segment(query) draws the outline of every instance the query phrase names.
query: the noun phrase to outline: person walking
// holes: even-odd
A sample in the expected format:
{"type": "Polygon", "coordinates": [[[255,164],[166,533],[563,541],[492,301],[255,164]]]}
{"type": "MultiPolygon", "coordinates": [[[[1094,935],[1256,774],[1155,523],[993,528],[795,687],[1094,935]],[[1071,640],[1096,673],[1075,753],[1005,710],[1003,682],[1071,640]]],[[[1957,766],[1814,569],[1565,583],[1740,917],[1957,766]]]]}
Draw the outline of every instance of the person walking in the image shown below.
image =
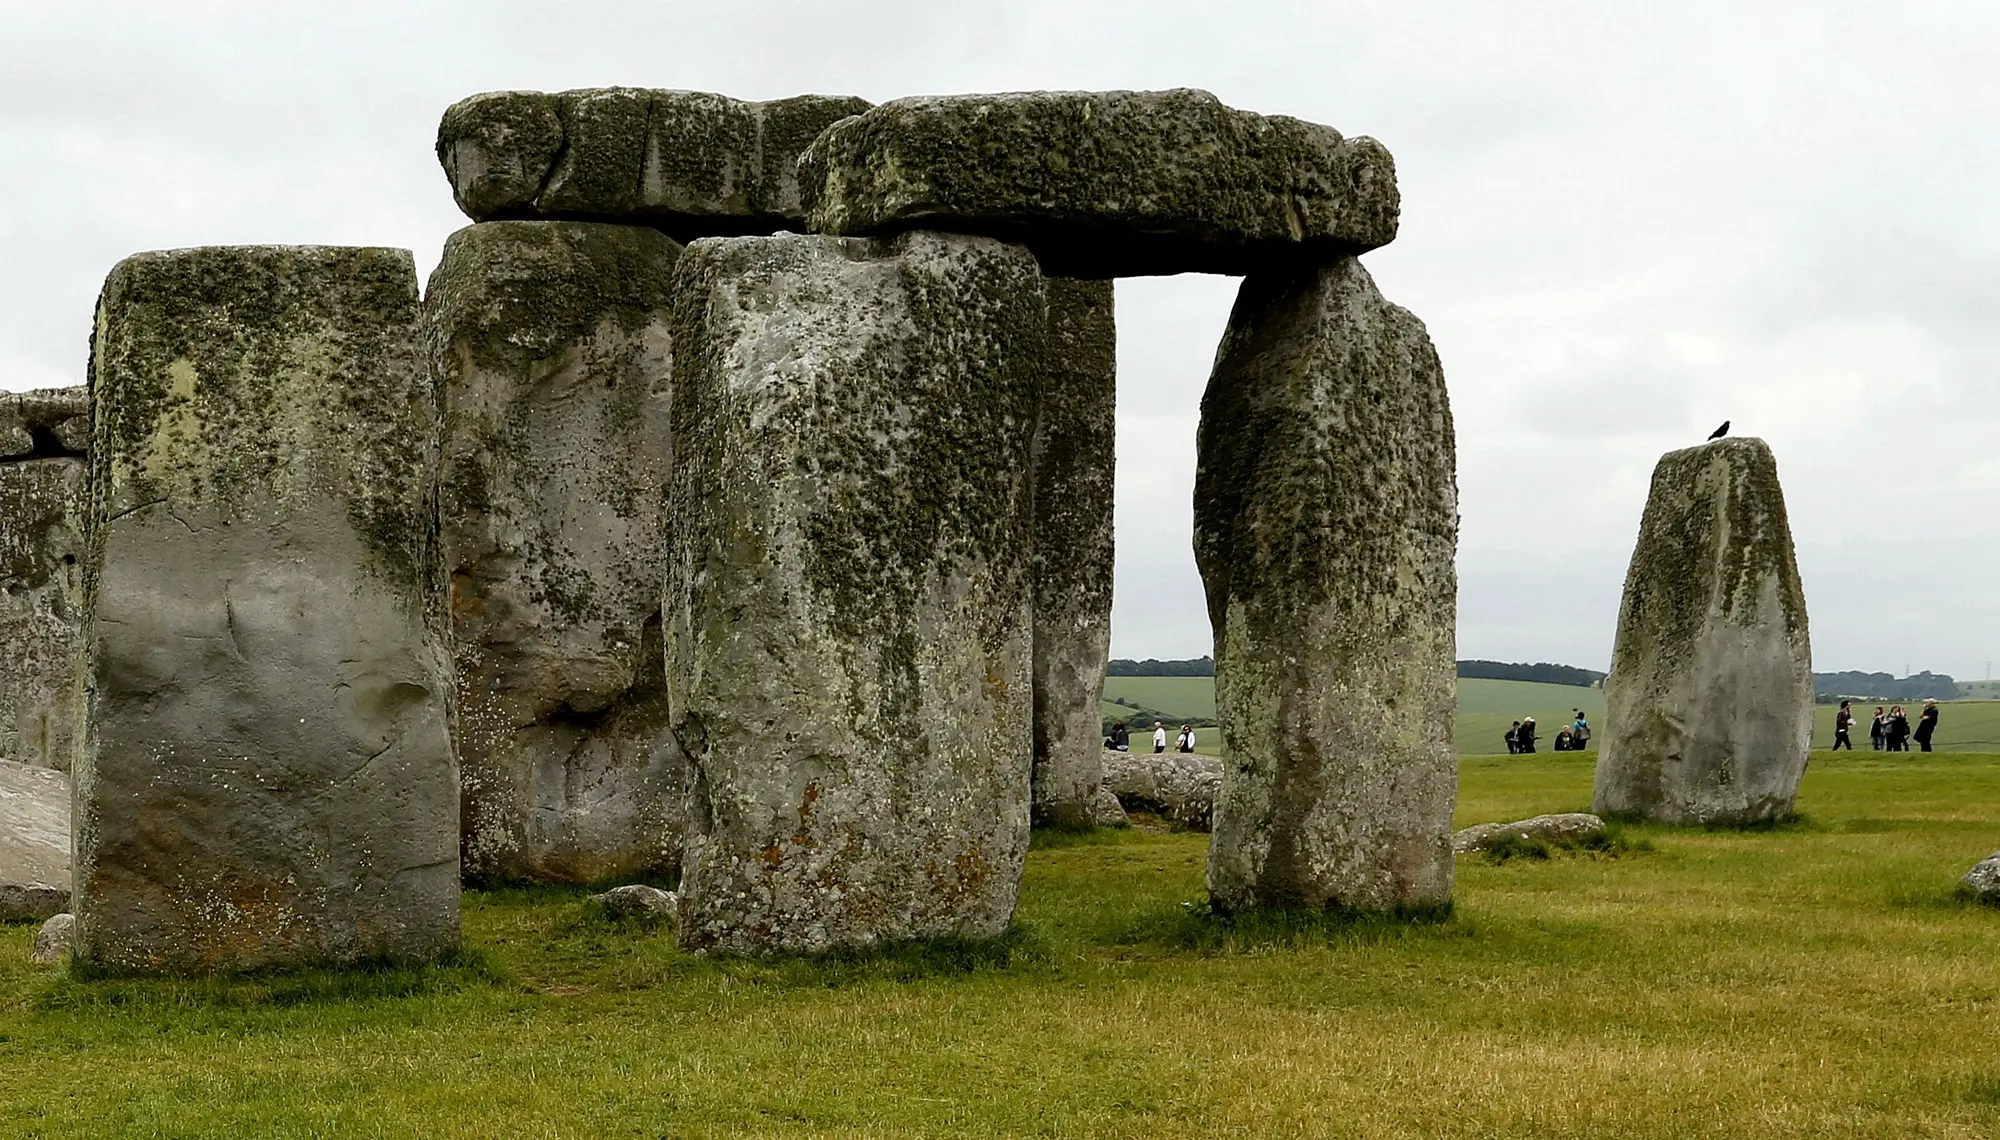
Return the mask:
{"type": "Polygon", "coordinates": [[[1875,711],[1871,729],[1871,746],[1874,751],[1884,751],[1888,723],[1883,707],[1879,706],[1875,711]]]}
{"type": "Polygon", "coordinates": [[[1932,752],[1932,738],[1938,723],[1939,712],[1936,700],[1927,698],[1915,732],[1915,738],[1923,752],[1928,753],[1932,752]]]}
{"type": "Polygon", "coordinates": [[[1849,751],[1853,751],[1850,735],[1851,726],[1854,719],[1850,701],[1842,699],[1835,720],[1835,738],[1832,750],[1838,751],[1844,744],[1849,751]]]}
{"type": "Polygon", "coordinates": [[[1162,722],[1156,720],[1153,735],[1153,750],[1156,754],[1165,752],[1167,744],[1167,734],[1162,722]]]}
{"type": "Polygon", "coordinates": [[[1586,749],[1592,732],[1583,711],[1577,708],[1574,712],[1574,719],[1570,727],[1572,750],[1580,751],[1586,749]]]}
{"type": "Polygon", "coordinates": [[[1517,744],[1522,754],[1535,754],[1535,720],[1531,717],[1524,717],[1517,733],[1517,744]]]}
{"type": "Polygon", "coordinates": [[[1190,725],[1183,724],[1181,728],[1179,738],[1179,752],[1184,753],[1194,753],[1195,731],[1190,725]]]}

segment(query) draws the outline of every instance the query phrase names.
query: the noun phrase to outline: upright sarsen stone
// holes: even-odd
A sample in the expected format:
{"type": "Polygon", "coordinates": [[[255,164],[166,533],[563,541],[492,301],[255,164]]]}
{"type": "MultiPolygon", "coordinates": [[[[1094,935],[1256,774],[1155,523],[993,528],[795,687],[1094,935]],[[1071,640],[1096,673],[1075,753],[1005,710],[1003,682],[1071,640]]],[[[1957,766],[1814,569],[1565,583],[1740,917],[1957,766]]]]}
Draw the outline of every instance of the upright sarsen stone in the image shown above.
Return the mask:
{"type": "Polygon", "coordinates": [[[1034,505],[1034,812],[1037,823],[1085,827],[1098,822],[1102,743],[1100,703],[1109,648],[1114,552],[1113,502],[1115,470],[1116,339],[1113,286],[1109,280],[1051,279],[1048,283],[1050,332],[1049,366],[1043,374],[1033,450],[1034,505]]]}
{"type": "Polygon", "coordinates": [[[464,872],[471,878],[584,882],[677,870],[687,765],[669,730],[660,617],[669,425],[668,278],[681,247],[649,228],[562,222],[495,222],[467,227],[450,237],[426,298],[428,331],[445,410],[439,511],[455,638],[464,872]]]}
{"type": "Polygon", "coordinates": [[[457,783],[447,725],[449,679],[435,523],[436,403],[420,357],[416,279],[408,251],[371,248],[235,247],[139,254],[114,268],[100,298],[92,352],[93,423],[84,615],[87,685],[84,741],[76,763],[75,886],[78,959],[104,969],[184,972],[433,955],[458,943],[457,783]]]}
{"type": "Polygon", "coordinates": [[[1593,811],[1684,824],[1746,824],[1788,815],[1809,754],[1814,699],[1807,615],[1775,459],[1762,439],[1726,438],[1664,455],[1656,469],[1624,589],[1610,673],[1605,683],[1608,707],[1596,773],[1593,811]]]}
{"type": "Polygon", "coordinates": [[[1343,257],[1321,268],[1253,275],[1243,283],[1202,406],[1195,502],[1195,551],[1215,632],[1216,700],[1226,764],[1214,816],[1207,884],[1218,909],[1331,906],[1378,909],[1443,903],[1452,885],[1451,817],[1455,796],[1455,549],[1457,524],[1453,428],[1441,368],[1421,321],[1383,299],[1359,262],[1343,257]]]}
{"type": "Polygon", "coordinates": [[[88,433],[87,391],[81,387],[0,394],[0,759],[65,771],[71,767],[81,656],[78,622],[81,598],[81,515],[88,433]]]}
{"type": "Polygon", "coordinates": [[[674,461],[666,593],[667,671],[675,724],[695,770],[680,893],[682,942],[695,950],[808,952],[912,937],[998,935],[1012,916],[1028,842],[1031,756],[1031,441],[1047,319],[1044,279],[1028,251],[987,239],[916,232],[888,241],[792,236],[695,241],[674,274],[674,461]]]}

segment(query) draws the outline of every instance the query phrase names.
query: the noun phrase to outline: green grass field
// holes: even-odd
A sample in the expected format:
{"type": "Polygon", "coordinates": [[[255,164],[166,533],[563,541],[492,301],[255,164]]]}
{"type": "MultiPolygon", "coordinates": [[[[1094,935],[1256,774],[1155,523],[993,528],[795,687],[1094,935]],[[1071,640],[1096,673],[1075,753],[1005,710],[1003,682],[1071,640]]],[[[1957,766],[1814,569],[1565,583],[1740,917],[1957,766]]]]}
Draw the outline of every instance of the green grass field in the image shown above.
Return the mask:
{"type": "MultiPolygon", "coordinates": [[[[1460,862],[1455,914],[1436,924],[1307,920],[1223,923],[1186,906],[1201,897],[1205,835],[1136,830],[1040,843],[1031,855],[1015,936],[998,946],[931,947],[842,960],[714,963],[681,955],[662,931],[592,915],[577,890],[469,894],[465,906],[468,956],[449,967],[192,983],[77,981],[27,961],[32,926],[0,927],[0,1136],[23,1137],[1101,1136],[1106,1137],[1984,1137],[2000,1132],[1999,912],[1955,901],[1955,877],[2000,843],[2000,757],[1948,756],[1894,760],[1815,756],[1800,799],[1803,823],[1753,833],[1628,829],[1648,850],[1607,858],[1460,862]]],[[[1578,808],[1589,799],[1589,756],[1465,761],[1459,823],[1578,808]]]]}

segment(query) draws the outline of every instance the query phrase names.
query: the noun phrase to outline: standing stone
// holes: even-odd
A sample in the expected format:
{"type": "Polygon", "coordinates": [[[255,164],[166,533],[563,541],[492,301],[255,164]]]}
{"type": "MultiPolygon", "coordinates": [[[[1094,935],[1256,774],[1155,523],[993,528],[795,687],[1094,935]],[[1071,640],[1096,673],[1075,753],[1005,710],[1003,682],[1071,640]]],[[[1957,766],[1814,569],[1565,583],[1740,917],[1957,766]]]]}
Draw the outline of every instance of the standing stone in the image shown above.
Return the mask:
{"type": "Polygon", "coordinates": [[[1036,823],[1088,827],[1097,822],[1102,746],[1100,702],[1109,650],[1114,548],[1113,501],[1115,470],[1116,341],[1112,282],[1069,279],[1049,280],[1050,364],[1043,377],[1033,451],[1034,503],[1034,812],[1036,823]]]}
{"type": "Polygon", "coordinates": [[[435,526],[436,403],[420,359],[416,278],[407,250],[328,247],[232,247],[138,254],[112,270],[99,301],[92,364],[94,409],[84,624],[87,678],[85,737],[76,762],[75,873],[78,959],[101,969],[197,972],[435,954],[458,944],[457,780],[447,725],[449,671],[435,526]]]}
{"type": "Polygon", "coordinates": [[[1597,765],[1593,811],[1679,824],[1747,824],[1781,817],[1791,812],[1810,746],[1814,699],[1807,614],[1774,456],[1762,439],[1727,438],[1666,454],[1658,463],[1626,580],[1606,694],[1607,716],[1597,765]]]}
{"type": "Polygon", "coordinates": [[[1226,760],[1207,872],[1212,903],[1225,912],[1264,907],[1390,908],[1444,903],[1452,885],[1451,818],[1455,795],[1455,550],[1457,526],[1453,428],[1441,368],[1421,321],[1383,299],[1359,262],[1344,257],[1321,268],[1253,275],[1243,283],[1202,406],[1195,499],[1195,551],[1215,632],[1216,702],[1226,760]]]}
{"type": "Polygon", "coordinates": [[[999,935],[1012,917],[1027,848],[1030,809],[1032,606],[1030,450],[1047,319],[1044,279],[1028,251],[987,239],[916,232],[888,241],[789,235],[697,241],[675,271],[674,463],[666,595],[668,678],[677,731],[695,770],[680,893],[683,944],[695,950],[811,952],[905,938],[999,935]]]}
{"type": "Polygon", "coordinates": [[[0,760],[0,921],[47,918],[71,907],[71,787],[68,775],[59,771],[0,760]]]}
{"type": "Polygon", "coordinates": [[[0,395],[0,759],[66,771],[71,767],[81,654],[78,627],[81,588],[80,543],[84,456],[88,441],[88,400],[85,388],[79,387],[0,395]]]}
{"type": "Polygon", "coordinates": [[[426,303],[433,361],[445,404],[440,515],[455,637],[463,868],[468,878],[587,882],[677,870],[687,765],[669,730],[660,621],[665,487],[669,467],[667,285],[680,246],[649,228],[561,222],[499,222],[471,226],[450,237],[426,303]]]}
{"type": "Polygon", "coordinates": [[[1299,120],[1234,110],[1203,90],[1048,92],[915,97],[895,100],[829,126],[799,161],[808,225],[817,233],[882,235],[912,228],[979,233],[1028,244],[1051,275],[1096,278],[1190,272],[1243,274],[1279,264],[1317,263],[1387,244],[1396,234],[1400,202],[1392,157],[1379,142],[1299,120]]]}
{"type": "Polygon", "coordinates": [[[440,125],[436,150],[462,210],[475,220],[539,218],[611,221],[655,226],[678,239],[803,229],[804,214],[798,171],[798,157],[829,124],[866,110],[871,104],[858,98],[808,95],[766,102],[748,102],[704,92],[605,87],[552,94],[525,91],[491,92],[469,97],[446,110],[440,125]]]}

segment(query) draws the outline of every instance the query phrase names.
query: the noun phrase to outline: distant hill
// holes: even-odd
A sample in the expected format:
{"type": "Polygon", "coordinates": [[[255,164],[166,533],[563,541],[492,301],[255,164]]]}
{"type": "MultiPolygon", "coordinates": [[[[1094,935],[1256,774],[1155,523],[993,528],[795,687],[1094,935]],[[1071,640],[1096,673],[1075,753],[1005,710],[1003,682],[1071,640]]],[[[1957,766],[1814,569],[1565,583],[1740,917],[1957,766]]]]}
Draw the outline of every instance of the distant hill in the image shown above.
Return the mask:
{"type": "Polygon", "coordinates": [[[1204,656],[1195,659],[1177,660],[1146,659],[1142,661],[1127,659],[1111,659],[1107,666],[1107,676],[1120,677],[1214,677],[1214,664],[1211,657],[1204,656]]]}
{"type": "Polygon", "coordinates": [[[1908,702],[1927,698],[1952,699],[1960,696],[1960,686],[1951,676],[1924,671],[1899,679],[1891,674],[1849,671],[1812,674],[1818,703],[1827,704],[1846,698],[1874,701],[1908,702]]]}
{"type": "Polygon", "coordinates": [[[1519,681],[1582,687],[1595,687],[1605,679],[1606,673],[1571,666],[1548,663],[1512,663],[1484,660],[1459,660],[1457,664],[1457,675],[1462,678],[1519,681]]]}

